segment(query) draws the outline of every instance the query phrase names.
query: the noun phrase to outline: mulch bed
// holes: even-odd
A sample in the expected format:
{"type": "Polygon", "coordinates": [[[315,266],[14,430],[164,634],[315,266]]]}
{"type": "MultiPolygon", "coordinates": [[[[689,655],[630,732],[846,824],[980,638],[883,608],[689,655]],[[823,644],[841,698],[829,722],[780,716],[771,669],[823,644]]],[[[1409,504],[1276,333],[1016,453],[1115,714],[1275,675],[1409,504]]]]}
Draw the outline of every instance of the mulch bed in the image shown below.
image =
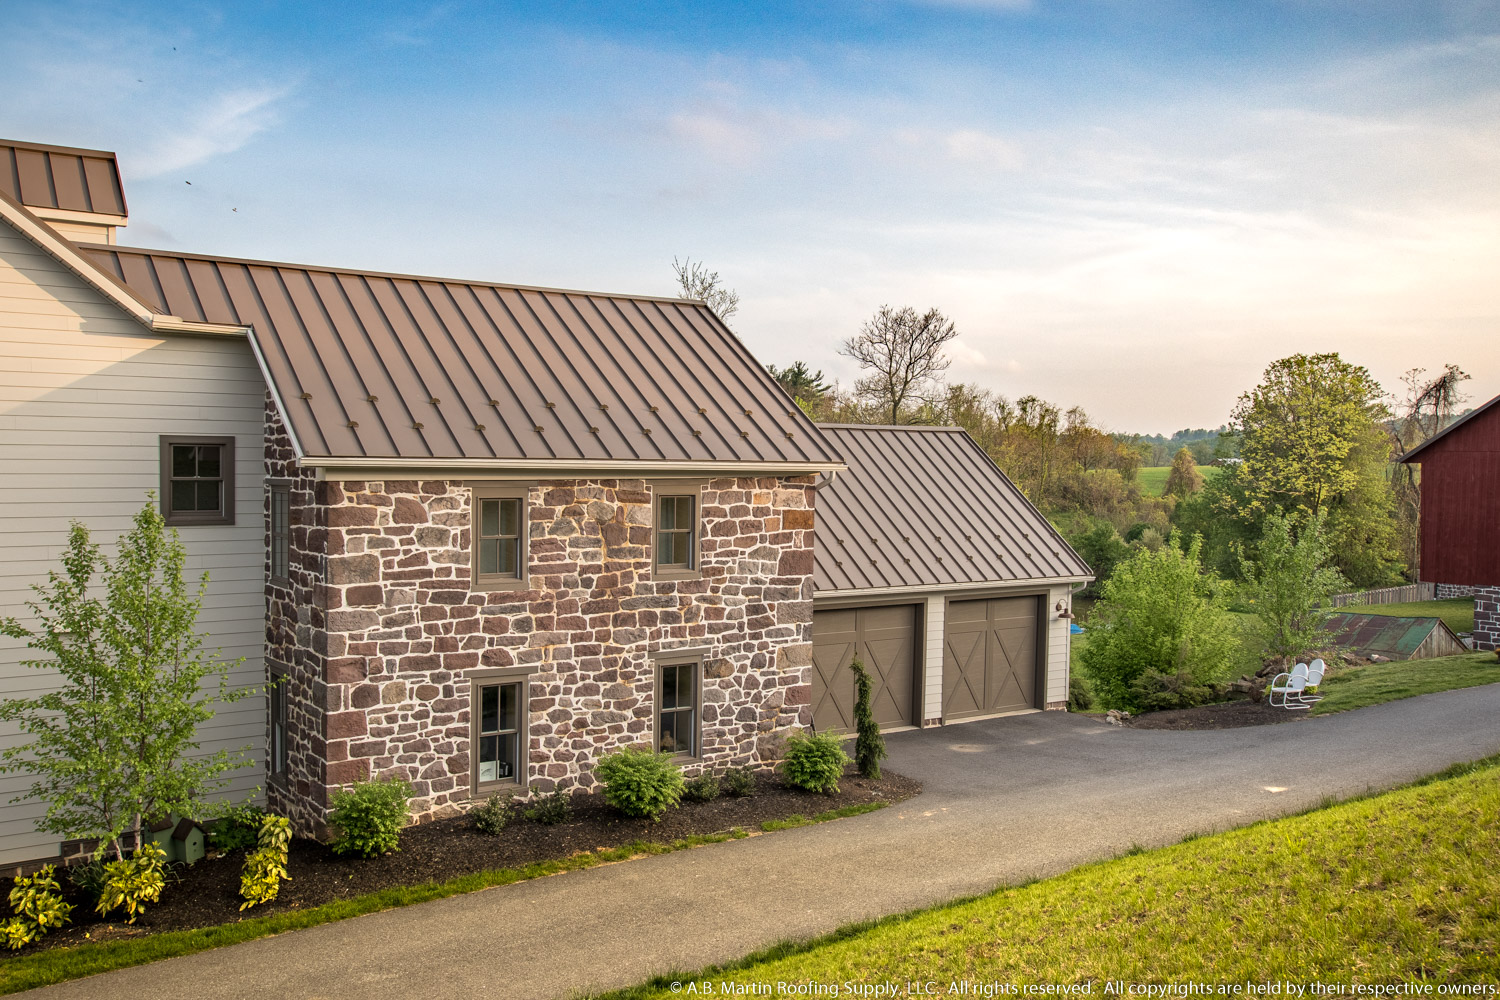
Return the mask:
{"type": "Polygon", "coordinates": [[[1277,724],[1305,719],[1309,716],[1305,710],[1295,711],[1261,702],[1242,700],[1183,709],[1153,712],[1131,718],[1125,724],[1131,728],[1169,730],[1213,730],[1277,724]]]}
{"type": "MultiPolygon", "coordinates": [[[[515,818],[497,837],[480,834],[467,816],[427,823],[403,830],[399,852],[370,859],[340,857],[318,841],[293,839],[289,856],[290,881],[282,883],[277,901],[239,912],[243,850],[174,869],[178,880],[170,880],[159,904],[150,905],[134,926],[98,918],[90,901],[73,891],[64,871],[58,873],[66,898],[75,905],[71,924],[13,955],[51,947],[211,926],[315,906],[384,889],[444,881],[463,875],[566,858],[578,853],[644,841],[668,843],[691,836],[721,833],[736,828],[757,832],[763,822],[872,802],[897,803],[922,791],[918,782],[885,770],[880,781],[867,781],[852,773],[840,781],[838,794],[822,795],[784,788],[772,774],[758,774],[756,794],[742,798],[721,797],[709,803],[685,803],[656,822],[625,818],[606,805],[601,794],[574,796],[573,819],[550,827],[515,818]]],[[[0,879],[0,901],[7,897],[13,882],[0,879]]]]}

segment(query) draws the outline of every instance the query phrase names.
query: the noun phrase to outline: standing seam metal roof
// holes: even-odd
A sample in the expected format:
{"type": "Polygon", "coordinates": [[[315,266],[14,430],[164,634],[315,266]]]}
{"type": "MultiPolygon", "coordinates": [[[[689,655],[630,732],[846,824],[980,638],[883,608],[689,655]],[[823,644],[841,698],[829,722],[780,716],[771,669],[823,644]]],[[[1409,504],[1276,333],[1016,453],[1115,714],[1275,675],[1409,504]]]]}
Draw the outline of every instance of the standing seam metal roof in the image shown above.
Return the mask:
{"type": "Polygon", "coordinates": [[[102,214],[124,218],[127,214],[126,203],[115,154],[107,151],[62,147],[0,139],[0,191],[30,209],[50,209],[102,214]]]}
{"type": "Polygon", "coordinates": [[[816,505],[818,521],[815,584],[819,592],[1018,582],[1036,579],[1092,579],[1092,571],[965,431],[956,427],[841,425],[820,425],[850,467],[819,488],[816,505]]]}
{"type": "Polygon", "coordinates": [[[836,450],[705,304],[689,300],[603,294],[296,265],[90,244],[80,249],[152,305],[191,321],[249,326],[305,458],[624,462],[727,462],[839,466],[836,450]]]}

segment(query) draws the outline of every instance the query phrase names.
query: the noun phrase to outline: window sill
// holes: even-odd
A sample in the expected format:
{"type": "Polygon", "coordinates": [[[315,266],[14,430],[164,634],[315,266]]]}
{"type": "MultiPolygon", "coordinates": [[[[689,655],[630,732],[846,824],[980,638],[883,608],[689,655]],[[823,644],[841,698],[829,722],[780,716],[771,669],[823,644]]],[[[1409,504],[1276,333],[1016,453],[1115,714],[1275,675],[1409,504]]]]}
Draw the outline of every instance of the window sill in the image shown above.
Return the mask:
{"type": "Polygon", "coordinates": [[[523,592],[531,589],[527,578],[505,577],[481,577],[473,580],[470,588],[472,592],[513,593],[523,592]]]}
{"type": "Polygon", "coordinates": [[[702,574],[700,570],[694,569],[656,569],[653,575],[655,580],[663,582],[694,581],[702,579],[702,574]]]}
{"type": "Polygon", "coordinates": [[[475,800],[487,798],[491,795],[508,791],[514,794],[524,793],[527,786],[522,784],[519,780],[503,779],[503,780],[488,782],[471,786],[471,793],[470,798],[475,800]]]}

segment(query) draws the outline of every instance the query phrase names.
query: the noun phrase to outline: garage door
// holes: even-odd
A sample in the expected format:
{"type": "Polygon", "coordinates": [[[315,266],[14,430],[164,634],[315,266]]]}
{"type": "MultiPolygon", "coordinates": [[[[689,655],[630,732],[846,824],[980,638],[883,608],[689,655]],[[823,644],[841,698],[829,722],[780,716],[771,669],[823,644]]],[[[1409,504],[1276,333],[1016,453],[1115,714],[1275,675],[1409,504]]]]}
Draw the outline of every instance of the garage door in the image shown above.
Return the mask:
{"type": "Polygon", "coordinates": [[[1038,597],[1028,597],[950,602],[946,608],[943,678],[943,719],[949,721],[1037,707],[1038,646],[1037,641],[1038,597]]]}
{"type": "Polygon", "coordinates": [[[882,727],[914,725],[915,685],[916,607],[902,606],[816,611],[813,626],[813,721],[818,732],[853,732],[855,685],[850,663],[857,652],[872,678],[872,713],[882,727]]]}

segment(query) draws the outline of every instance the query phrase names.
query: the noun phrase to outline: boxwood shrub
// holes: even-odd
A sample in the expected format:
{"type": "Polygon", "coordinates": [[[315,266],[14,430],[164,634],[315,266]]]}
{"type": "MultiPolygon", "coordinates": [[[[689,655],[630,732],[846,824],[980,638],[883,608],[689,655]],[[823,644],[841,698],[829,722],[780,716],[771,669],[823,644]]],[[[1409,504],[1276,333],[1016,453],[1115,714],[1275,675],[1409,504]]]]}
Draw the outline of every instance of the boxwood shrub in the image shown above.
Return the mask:
{"type": "Polygon", "coordinates": [[[399,849],[399,836],[409,817],[410,786],[404,781],[392,778],[357,782],[348,789],[333,793],[329,823],[337,831],[332,846],[335,853],[372,857],[399,849]]]}
{"type": "Polygon", "coordinates": [[[606,802],[627,816],[657,821],[666,810],[677,806],[684,790],[684,780],[680,771],[669,755],[638,748],[628,747],[600,759],[596,766],[596,775],[604,784],[606,802]]]}
{"type": "Polygon", "coordinates": [[[842,738],[829,734],[808,734],[800,732],[792,735],[787,741],[784,760],[780,766],[785,782],[792,787],[832,795],[838,791],[838,781],[851,760],[844,750],[842,738]]]}

